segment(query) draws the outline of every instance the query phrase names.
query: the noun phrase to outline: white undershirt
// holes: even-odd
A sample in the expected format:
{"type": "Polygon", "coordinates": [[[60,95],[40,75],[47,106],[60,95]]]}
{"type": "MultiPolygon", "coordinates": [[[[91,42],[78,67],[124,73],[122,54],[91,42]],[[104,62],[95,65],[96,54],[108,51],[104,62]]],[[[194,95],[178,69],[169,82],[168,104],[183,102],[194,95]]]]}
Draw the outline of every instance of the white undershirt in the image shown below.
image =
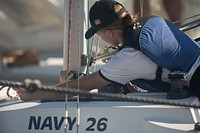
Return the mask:
{"type": "MultiPolygon", "coordinates": [[[[108,63],[101,68],[100,71],[104,78],[108,79],[108,80],[123,84],[125,84],[130,81],[136,79],[144,79],[151,80],[155,79],[156,73],[156,72],[158,65],[156,64],[150,59],[140,51],[137,50],[133,48],[123,48],[123,49],[119,51],[116,55],[111,58],[108,63]]],[[[164,80],[162,81],[169,82],[168,76],[167,75],[171,72],[163,67],[162,80],[164,80]]],[[[199,62],[198,59],[191,69],[188,74],[191,75],[192,75],[195,70],[200,63],[200,56],[199,58],[199,62]]],[[[188,83],[191,77],[189,75],[189,78],[188,83]]]]}

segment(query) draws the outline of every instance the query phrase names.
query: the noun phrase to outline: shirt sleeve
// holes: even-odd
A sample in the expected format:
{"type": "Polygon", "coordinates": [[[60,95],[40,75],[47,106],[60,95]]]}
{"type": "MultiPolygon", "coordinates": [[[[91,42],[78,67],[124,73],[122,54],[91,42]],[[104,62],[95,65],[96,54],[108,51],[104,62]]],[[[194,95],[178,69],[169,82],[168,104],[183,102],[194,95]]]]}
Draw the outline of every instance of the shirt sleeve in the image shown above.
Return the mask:
{"type": "Polygon", "coordinates": [[[108,63],[101,68],[99,72],[102,78],[111,82],[119,83],[121,84],[125,84],[130,81],[136,79],[144,79],[151,80],[155,78],[155,74],[157,67],[157,65],[147,57],[140,51],[136,50],[132,48],[124,48],[118,52],[115,56],[110,59],[108,63]]]}

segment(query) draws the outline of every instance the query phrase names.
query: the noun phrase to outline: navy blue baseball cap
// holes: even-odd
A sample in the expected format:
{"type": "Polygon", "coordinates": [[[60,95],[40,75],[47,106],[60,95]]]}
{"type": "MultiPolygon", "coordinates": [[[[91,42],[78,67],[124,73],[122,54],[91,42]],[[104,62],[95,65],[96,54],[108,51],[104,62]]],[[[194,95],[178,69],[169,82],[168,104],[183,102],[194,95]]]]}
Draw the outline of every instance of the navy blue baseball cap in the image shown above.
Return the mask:
{"type": "Polygon", "coordinates": [[[91,25],[91,27],[85,34],[85,38],[88,39],[92,37],[97,31],[107,26],[119,18],[126,10],[123,5],[116,1],[112,0],[99,0],[101,1],[96,1],[94,5],[90,8],[89,17],[91,25]],[[121,5],[122,7],[119,11],[115,11],[115,6],[117,5],[121,5]]]}

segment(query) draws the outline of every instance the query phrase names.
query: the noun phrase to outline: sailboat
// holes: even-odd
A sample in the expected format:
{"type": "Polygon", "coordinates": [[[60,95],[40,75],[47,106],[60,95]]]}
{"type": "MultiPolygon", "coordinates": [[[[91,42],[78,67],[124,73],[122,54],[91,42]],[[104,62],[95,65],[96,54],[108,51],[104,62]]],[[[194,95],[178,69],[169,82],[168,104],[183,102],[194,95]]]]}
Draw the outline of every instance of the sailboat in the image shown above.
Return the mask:
{"type": "MultiPolygon", "coordinates": [[[[78,95],[71,99],[66,98],[65,100],[46,100],[28,101],[28,102],[17,100],[10,100],[0,103],[0,132],[3,133],[56,133],[64,132],[71,133],[89,133],[93,132],[98,133],[120,133],[124,132],[129,133],[144,133],[148,132],[155,133],[181,133],[185,132],[196,133],[200,131],[200,112],[199,107],[200,103],[197,97],[192,96],[181,98],[167,98],[167,93],[131,93],[126,95],[102,93],[98,93],[94,90],[90,92],[86,92],[78,90],[70,90],[69,88],[68,93],[75,93],[78,95]]],[[[87,49],[86,48],[88,42],[84,39],[84,33],[87,28],[87,11],[89,4],[84,0],[74,1],[65,1],[65,6],[69,8],[73,12],[66,12],[65,20],[64,49],[64,65],[61,75],[65,75],[69,71],[75,71],[79,73],[86,71],[86,66],[81,64],[80,62],[84,63],[87,49]],[[67,16],[76,16],[69,18],[72,22],[76,22],[79,24],[67,23],[67,16]],[[70,45],[70,47],[66,44],[80,44],[77,49],[77,45],[70,45]],[[71,57],[80,57],[78,58],[68,58],[69,53],[71,57]],[[70,50],[78,51],[72,53],[70,50]],[[85,18],[80,17],[85,15],[85,18]],[[82,21],[75,21],[77,20],[84,20],[82,21]],[[74,34],[78,36],[71,36],[74,34]],[[71,69],[69,69],[69,63],[71,69]]],[[[200,19],[184,26],[180,27],[185,30],[191,29],[200,25],[200,19]]],[[[9,86],[9,82],[1,81],[1,85],[5,85],[9,86]]],[[[57,88],[46,87],[40,87],[44,89],[55,89],[57,88]]],[[[102,63],[101,61],[96,67],[101,67],[102,63]]],[[[110,57],[113,53],[111,54],[106,54],[106,57],[110,57]]],[[[18,85],[16,83],[10,82],[10,84],[18,85]]],[[[58,88],[61,92],[63,88],[58,88]]],[[[66,77],[61,76],[63,80],[66,77]]]]}

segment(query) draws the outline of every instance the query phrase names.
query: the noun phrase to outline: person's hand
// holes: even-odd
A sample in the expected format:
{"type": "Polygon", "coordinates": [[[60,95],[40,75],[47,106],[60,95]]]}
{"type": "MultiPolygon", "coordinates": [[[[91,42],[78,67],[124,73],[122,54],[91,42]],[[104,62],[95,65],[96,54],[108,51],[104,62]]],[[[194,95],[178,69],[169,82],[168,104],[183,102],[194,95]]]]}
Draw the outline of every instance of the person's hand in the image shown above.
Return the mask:
{"type": "Polygon", "coordinates": [[[22,88],[13,88],[16,92],[20,99],[25,101],[34,100],[41,100],[42,99],[41,95],[43,94],[41,93],[45,93],[38,90],[34,92],[28,92],[26,89],[22,88]]]}
{"type": "Polygon", "coordinates": [[[28,92],[26,89],[22,88],[14,88],[14,89],[18,95],[20,99],[24,101],[37,100],[51,100],[64,99],[65,95],[65,93],[61,93],[57,92],[47,91],[37,90],[33,92],[28,92]]]}
{"type": "Polygon", "coordinates": [[[20,99],[25,101],[32,100],[42,100],[42,94],[39,93],[45,93],[38,90],[37,89],[38,86],[41,86],[41,82],[38,80],[25,79],[23,85],[27,87],[29,89],[22,88],[24,87],[13,88],[16,92],[18,96],[20,99]]]}

